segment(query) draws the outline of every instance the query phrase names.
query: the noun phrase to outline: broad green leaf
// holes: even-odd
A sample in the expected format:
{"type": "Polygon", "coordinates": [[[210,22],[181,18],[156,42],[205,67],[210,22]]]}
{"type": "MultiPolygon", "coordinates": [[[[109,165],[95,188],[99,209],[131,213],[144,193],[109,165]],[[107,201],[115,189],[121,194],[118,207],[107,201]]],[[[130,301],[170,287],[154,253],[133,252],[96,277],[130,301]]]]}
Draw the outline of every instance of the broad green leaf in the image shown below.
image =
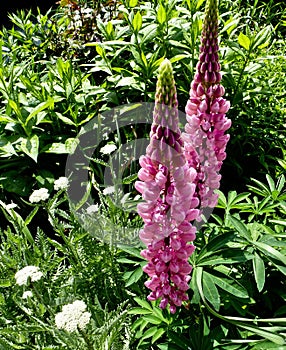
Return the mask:
{"type": "Polygon", "coordinates": [[[59,112],[55,112],[58,119],[62,120],[65,124],[70,125],[76,125],[70,118],[66,117],[60,113],[59,112]]]}
{"type": "Polygon", "coordinates": [[[213,281],[212,277],[213,276],[208,273],[204,271],[203,274],[203,290],[205,297],[213,306],[216,311],[218,311],[220,307],[220,297],[217,289],[213,281]]]}
{"type": "Polygon", "coordinates": [[[199,266],[212,266],[216,265],[233,264],[238,263],[245,262],[252,259],[253,255],[250,253],[235,249],[227,248],[227,250],[223,251],[222,251],[220,256],[216,256],[210,255],[201,259],[198,261],[196,261],[196,265],[199,266]],[[225,257],[224,255],[225,252],[225,257]]]}
{"type": "Polygon", "coordinates": [[[142,16],[140,12],[138,11],[135,15],[133,19],[132,24],[134,31],[138,33],[142,26],[142,16]]]}
{"type": "Polygon", "coordinates": [[[172,63],[179,61],[185,58],[190,58],[190,55],[184,54],[181,54],[177,55],[171,58],[170,61],[172,63]]]}
{"type": "Polygon", "coordinates": [[[20,147],[22,151],[30,157],[36,162],[37,162],[37,159],[39,151],[39,139],[37,135],[34,135],[30,138],[26,138],[22,140],[20,147]]]}
{"type": "Polygon", "coordinates": [[[212,277],[213,282],[219,287],[223,289],[229,293],[239,298],[249,298],[248,293],[246,289],[233,281],[232,283],[228,280],[224,278],[216,277],[218,276],[211,275],[212,277]]]}
{"type": "Polygon", "coordinates": [[[128,314],[137,315],[144,315],[152,313],[153,312],[144,308],[135,307],[135,308],[130,309],[128,312],[128,314]]]}
{"type": "Polygon", "coordinates": [[[138,303],[141,307],[146,309],[150,311],[151,312],[153,312],[153,309],[149,303],[145,300],[143,300],[137,297],[134,297],[134,301],[137,302],[137,305],[138,303]]]}
{"type": "Polygon", "coordinates": [[[166,330],[162,328],[158,328],[156,332],[153,336],[151,342],[152,344],[158,340],[166,331],[166,330]]]}
{"type": "Polygon", "coordinates": [[[271,192],[275,191],[276,187],[275,188],[275,183],[271,176],[268,174],[266,174],[266,178],[271,192]]]}
{"type": "Polygon", "coordinates": [[[265,255],[267,255],[282,262],[285,266],[286,264],[286,256],[281,253],[277,250],[270,246],[264,243],[257,241],[259,242],[254,242],[255,246],[257,246],[261,252],[262,251],[265,255]]]}
{"type": "Polygon", "coordinates": [[[21,111],[18,106],[16,102],[10,99],[8,101],[8,105],[13,109],[20,121],[21,119],[22,121],[22,115],[21,111]]]}
{"type": "Polygon", "coordinates": [[[142,317],[145,319],[143,320],[145,320],[152,324],[157,325],[161,324],[162,322],[163,321],[159,318],[153,315],[146,315],[142,317]]]}
{"type": "Polygon", "coordinates": [[[227,201],[225,195],[219,190],[215,191],[219,194],[219,197],[217,207],[220,208],[226,208],[227,206],[227,201]]]}
{"type": "Polygon", "coordinates": [[[146,331],[142,337],[141,336],[141,341],[145,339],[149,338],[155,335],[157,331],[158,328],[155,326],[152,327],[146,331]]]}
{"type": "Polygon", "coordinates": [[[50,98],[46,101],[41,103],[32,110],[27,118],[25,122],[25,125],[28,125],[29,121],[35,116],[42,111],[48,108],[53,108],[54,106],[54,99],[52,98],[50,98]]]}
{"type": "Polygon", "coordinates": [[[235,236],[235,234],[231,233],[224,233],[226,234],[221,234],[212,239],[204,246],[199,255],[197,259],[198,261],[202,260],[205,256],[207,256],[215,254],[216,251],[224,247],[227,247],[227,243],[231,242],[234,240],[235,236]]]}
{"type": "Polygon", "coordinates": [[[143,259],[141,255],[140,254],[140,250],[136,248],[131,247],[128,245],[120,244],[119,243],[117,247],[121,250],[133,256],[138,258],[143,259]]]}
{"type": "Polygon", "coordinates": [[[246,192],[244,193],[242,193],[238,195],[234,198],[232,200],[229,204],[229,205],[231,208],[235,208],[235,205],[240,202],[249,197],[250,195],[250,193],[246,192]]]}
{"type": "Polygon", "coordinates": [[[241,221],[234,217],[229,214],[228,213],[228,217],[231,223],[240,235],[246,239],[246,240],[251,241],[252,239],[251,234],[246,225],[241,221]]]}
{"type": "Polygon", "coordinates": [[[126,281],[126,282],[125,286],[127,287],[135,283],[142,277],[143,273],[143,271],[141,267],[139,267],[133,271],[132,272],[128,278],[124,278],[127,277],[126,272],[123,276],[123,277],[126,281]]]}
{"type": "Polygon", "coordinates": [[[258,291],[261,292],[264,286],[265,282],[265,267],[263,259],[256,253],[254,255],[253,263],[253,267],[255,279],[258,291]]]}
{"type": "Polygon", "coordinates": [[[277,334],[270,332],[264,330],[258,327],[254,326],[250,326],[245,324],[239,323],[239,327],[240,327],[247,330],[264,338],[267,339],[276,344],[281,345],[285,344],[284,338],[281,336],[277,334]]]}
{"type": "Polygon", "coordinates": [[[96,44],[95,43],[96,48],[96,52],[97,52],[99,56],[103,57],[104,51],[102,47],[100,46],[102,45],[96,44]]]}
{"type": "Polygon", "coordinates": [[[270,25],[269,25],[258,32],[255,37],[253,41],[253,49],[257,48],[263,48],[270,44],[268,43],[270,42],[272,29],[270,25]]]}
{"type": "Polygon", "coordinates": [[[250,40],[246,35],[241,32],[238,37],[238,43],[244,48],[248,51],[249,51],[250,45],[250,40]]]}
{"type": "Polygon", "coordinates": [[[113,30],[113,25],[111,21],[109,21],[106,26],[106,31],[108,35],[111,35],[114,29],[113,30]]]}
{"type": "Polygon", "coordinates": [[[165,8],[164,7],[161,3],[158,9],[157,18],[159,24],[163,24],[166,20],[167,17],[165,8]]]}

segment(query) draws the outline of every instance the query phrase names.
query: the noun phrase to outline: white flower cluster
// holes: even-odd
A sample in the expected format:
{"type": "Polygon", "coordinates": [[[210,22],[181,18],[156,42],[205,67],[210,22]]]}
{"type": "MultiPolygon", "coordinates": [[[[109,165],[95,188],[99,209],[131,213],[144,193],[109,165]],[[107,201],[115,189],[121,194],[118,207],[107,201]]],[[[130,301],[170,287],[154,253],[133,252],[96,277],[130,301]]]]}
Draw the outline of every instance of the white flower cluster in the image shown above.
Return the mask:
{"type": "Polygon", "coordinates": [[[70,304],[64,305],[62,308],[62,312],[55,314],[55,322],[58,329],[63,329],[69,332],[74,332],[79,329],[81,330],[85,329],[87,325],[90,321],[91,314],[88,312],[86,312],[86,305],[82,300],[77,300],[70,304]]]}
{"type": "Polygon", "coordinates": [[[100,151],[102,154],[106,154],[106,155],[110,154],[117,149],[116,145],[112,144],[107,144],[101,148],[100,151]]]}
{"type": "Polygon", "coordinates": [[[39,267],[33,266],[27,266],[15,273],[16,284],[21,285],[26,285],[29,278],[31,279],[31,282],[35,282],[39,280],[43,277],[43,273],[40,271],[39,267]]]}
{"type": "Polygon", "coordinates": [[[99,205],[97,204],[92,204],[94,205],[90,205],[86,210],[87,214],[93,214],[97,212],[98,212],[99,208],[99,205]]]}
{"type": "Polygon", "coordinates": [[[22,299],[26,299],[34,297],[33,296],[33,295],[32,291],[25,291],[22,296],[22,299]]]}
{"type": "Polygon", "coordinates": [[[56,191],[64,189],[67,189],[69,185],[69,181],[67,177],[60,177],[60,178],[54,181],[54,188],[56,191]]]}
{"type": "Polygon", "coordinates": [[[48,189],[44,188],[40,188],[42,189],[36,190],[30,195],[29,200],[32,203],[37,203],[41,201],[44,201],[49,198],[49,196],[48,189]]]}
{"type": "Polygon", "coordinates": [[[102,193],[105,195],[107,195],[111,194],[115,192],[115,186],[108,186],[110,187],[106,187],[103,191],[102,193]]]}

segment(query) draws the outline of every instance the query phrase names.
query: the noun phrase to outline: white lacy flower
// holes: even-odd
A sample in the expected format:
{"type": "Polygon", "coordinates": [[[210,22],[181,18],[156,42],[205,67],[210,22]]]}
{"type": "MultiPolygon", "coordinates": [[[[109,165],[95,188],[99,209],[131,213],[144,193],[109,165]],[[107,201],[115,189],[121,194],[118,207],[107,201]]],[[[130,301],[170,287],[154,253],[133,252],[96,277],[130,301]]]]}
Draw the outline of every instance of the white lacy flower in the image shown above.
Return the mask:
{"type": "Polygon", "coordinates": [[[33,282],[40,280],[43,276],[43,273],[40,271],[39,267],[33,266],[27,266],[22,269],[18,271],[15,275],[16,283],[19,285],[23,285],[27,284],[28,278],[30,278],[32,283],[33,282]]]}
{"type": "Polygon", "coordinates": [[[30,195],[29,200],[32,203],[37,203],[41,201],[44,201],[49,198],[49,196],[48,189],[44,188],[40,188],[42,189],[36,190],[30,195]]]}
{"type": "Polygon", "coordinates": [[[106,144],[105,146],[100,149],[100,152],[107,155],[110,154],[117,149],[116,145],[112,144],[106,144]]]}
{"type": "Polygon", "coordinates": [[[106,187],[103,191],[103,194],[106,195],[111,194],[115,192],[115,187],[113,186],[108,186],[110,187],[106,187]]]}
{"type": "Polygon", "coordinates": [[[64,305],[62,308],[62,312],[55,314],[55,322],[58,329],[63,329],[69,332],[73,332],[79,329],[85,329],[90,320],[91,314],[85,311],[86,309],[86,305],[82,300],[77,300],[71,304],[64,305]]]}
{"type": "Polygon", "coordinates": [[[33,295],[32,291],[25,291],[22,296],[22,299],[25,299],[33,297],[33,295]]]}
{"type": "Polygon", "coordinates": [[[57,190],[67,189],[69,185],[69,181],[67,177],[60,177],[60,178],[54,181],[54,188],[57,192],[57,190]]]}
{"type": "Polygon", "coordinates": [[[86,210],[87,214],[92,214],[98,212],[99,208],[98,204],[96,204],[89,206],[86,210]]]}

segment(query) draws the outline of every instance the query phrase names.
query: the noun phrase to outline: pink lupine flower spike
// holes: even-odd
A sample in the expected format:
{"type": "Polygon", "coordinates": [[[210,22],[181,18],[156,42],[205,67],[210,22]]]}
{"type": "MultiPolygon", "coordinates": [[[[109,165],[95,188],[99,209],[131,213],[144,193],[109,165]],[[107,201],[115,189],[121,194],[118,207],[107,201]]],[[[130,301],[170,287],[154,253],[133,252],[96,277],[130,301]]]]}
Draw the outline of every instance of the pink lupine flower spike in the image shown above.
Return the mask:
{"type": "Polygon", "coordinates": [[[150,136],[150,143],[146,151],[146,155],[141,157],[139,161],[141,166],[138,176],[140,180],[135,183],[135,187],[142,195],[145,202],[138,205],[138,212],[144,222],[144,227],[140,233],[141,240],[147,245],[147,249],[142,251],[141,255],[148,260],[148,264],[144,267],[144,271],[152,278],[144,284],[152,291],[148,297],[149,301],[161,298],[160,307],[164,309],[169,304],[171,313],[175,313],[177,306],[181,306],[182,302],[188,299],[186,292],[189,288],[188,284],[192,268],[188,261],[195,248],[191,242],[195,239],[195,228],[188,222],[197,219],[199,211],[196,207],[198,203],[197,199],[193,198],[196,186],[193,182],[197,175],[195,170],[189,166],[183,153],[181,134],[178,124],[178,104],[174,79],[170,62],[165,58],[159,69],[154,112],[150,136]]]}
{"type": "Polygon", "coordinates": [[[220,65],[218,55],[218,11],[217,0],[208,0],[206,4],[205,16],[202,33],[199,62],[197,64],[195,77],[191,84],[190,97],[186,106],[187,123],[185,127],[186,133],[183,134],[185,154],[190,166],[197,170],[197,177],[195,181],[197,186],[196,192],[200,201],[200,208],[214,207],[217,203],[217,195],[213,191],[219,188],[221,177],[219,173],[222,163],[226,156],[225,149],[230,136],[224,132],[231,127],[231,120],[226,118],[225,114],[229,109],[230,103],[222,97],[225,91],[221,83],[220,65]]]}

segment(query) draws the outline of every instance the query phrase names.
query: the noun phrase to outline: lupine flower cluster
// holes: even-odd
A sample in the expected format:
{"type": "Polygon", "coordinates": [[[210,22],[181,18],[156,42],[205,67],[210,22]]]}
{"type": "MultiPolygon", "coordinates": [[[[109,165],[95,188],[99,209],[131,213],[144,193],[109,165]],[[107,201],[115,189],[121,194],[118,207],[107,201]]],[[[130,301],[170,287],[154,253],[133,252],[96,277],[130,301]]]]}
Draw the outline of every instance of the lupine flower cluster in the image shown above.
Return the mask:
{"type": "Polygon", "coordinates": [[[220,83],[221,79],[220,66],[218,55],[218,17],[217,0],[211,0],[207,2],[202,34],[199,61],[196,68],[196,73],[193,81],[191,85],[190,96],[186,106],[186,113],[187,123],[185,127],[186,133],[183,134],[185,154],[190,166],[195,168],[197,172],[197,176],[195,181],[197,188],[197,194],[200,201],[200,208],[213,207],[217,204],[217,195],[213,191],[219,188],[221,176],[219,173],[223,161],[226,157],[225,148],[230,136],[224,132],[231,127],[231,121],[225,117],[225,113],[229,110],[230,103],[222,97],[225,91],[223,87],[220,83]]]}
{"type": "Polygon", "coordinates": [[[202,208],[216,206],[217,198],[213,191],[219,187],[220,177],[218,173],[225,157],[225,147],[230,135],[223,134],[230,126],[230,121],[226,119],[225,114],[229,108],[229,103],[222,97],[224,90],[220,83],[221,79],[220,66],[218,60],[218,21],[217,0],[207,0],[206,15],[203,28],[200,60],[197,66],[197,72],[191,86],[190,97],[186,107],[187,121],[185,133],[181,135],[178,120],[178,104],[175,83],[170,62],[166,58],[160,66],[156,90],[155,105],[150,136],[150,143],[146,150],[146,155],[141,157],[139,161],[141,168],[138,174],[140,181],[135,182],[135,187],[142,195],[144,202],[139,204],[137,209],[144,222],[144,226],[140,233],[140,238],[148,247],[140,253],[149,263],[142,269],[152,278],[144,283],[151,291],[147,298],[152,301],[161,299],[160,306],[163,310],[169,304],[171,313],[175,313],[177,307],[181,306],[184,301],[188,300],[187,290],[192,268],[188,261],[195,248],[192,242],[196,239],[196,229],[191,223],[200,219],[202,208]]]}
{"type": "Polygon", "coordinates": [[[135,187],[142,195],[145,202],[138,205],[138,213],[143,219],[145,224],[140,234],[141,240],[149,247],[140,254],[150,262],[143,269],[152,279],[144,284],[152,291],[148,297],[149,301],[161,298],[160,308],[164,308],[170,303],[170,311],[174,314],[177,306],[181,306],[182,302],[188,299],[186,292],[188,288],[189,275],[192,268],[188,262],[188,258],[194,250],[194,245],[187,243],[195,240],[195,228],[188,222],[196,219],[199,211],[195,208],[198,204],[198,200],[194,198],[195,186],[193,182],[196,176],[196,171],[188,166],[183,152],[181,135],[178,123],[177,95],[171,65],[168,60],[164,60],[159,69],[159,75],[157,84],[154,114],[154,121],[151,128],[150,143],[146,151],[146,156],[142,156],[139,160],[141,167],[138,176],[140,180],[135,183],[135,187]]]}

